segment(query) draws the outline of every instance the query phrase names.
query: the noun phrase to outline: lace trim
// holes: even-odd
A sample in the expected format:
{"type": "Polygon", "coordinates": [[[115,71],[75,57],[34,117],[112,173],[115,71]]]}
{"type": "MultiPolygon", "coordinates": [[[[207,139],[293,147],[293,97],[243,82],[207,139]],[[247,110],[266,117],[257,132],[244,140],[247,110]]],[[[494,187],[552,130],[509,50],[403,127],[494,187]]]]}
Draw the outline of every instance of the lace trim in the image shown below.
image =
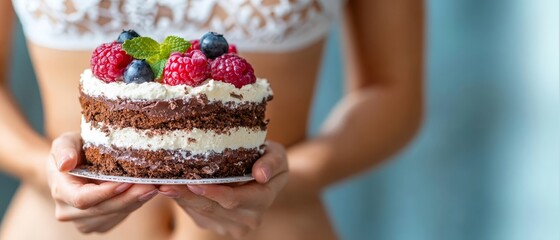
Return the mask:
{"type": "Polygon", "coordinates": [[[34,43],[55,49],[74,50],[92,49],[100,43],[112,41],[122,29],[133,28],[141,34],[161,40],[165,36],[171,34],[192,38],[201,36],[209,30],[224,33],[230,42],[234,42],[241,51],[285,51],[296,50],[316,41],[329,32],[331,23],[339,14],[343,1],[325,0],[147,0],[143,1],[117,0],[13,0],[14,7],[23,25],[26,36],[34,43]]]}

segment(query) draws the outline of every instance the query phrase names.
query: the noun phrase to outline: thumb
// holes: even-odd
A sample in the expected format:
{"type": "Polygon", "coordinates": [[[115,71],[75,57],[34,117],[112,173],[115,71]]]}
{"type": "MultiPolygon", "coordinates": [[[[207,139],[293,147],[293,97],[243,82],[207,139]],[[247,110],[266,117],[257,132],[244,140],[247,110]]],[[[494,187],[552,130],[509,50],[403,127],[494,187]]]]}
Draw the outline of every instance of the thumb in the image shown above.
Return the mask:
{"type": "Polygon", "coordinates": [[[65,133],[53,141],[51,151],[54,156],[54,160],[57,168],[60,172],[69,171],[73,169],[80,164],[81,143],[81,139],[79,133],[65,133]]]}

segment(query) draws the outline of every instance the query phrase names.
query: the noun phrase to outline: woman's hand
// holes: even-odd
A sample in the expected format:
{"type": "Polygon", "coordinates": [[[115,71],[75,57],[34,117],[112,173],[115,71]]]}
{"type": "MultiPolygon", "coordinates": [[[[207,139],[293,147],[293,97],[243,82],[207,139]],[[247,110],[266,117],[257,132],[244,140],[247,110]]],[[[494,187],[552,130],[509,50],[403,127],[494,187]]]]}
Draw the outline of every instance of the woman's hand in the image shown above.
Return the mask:
{"type": "Polygon", "coordinates": [[[259,226],[262,216],[266,209],[270,207],[277,195],[287,182],[288,178],[288,169],[285,149],[277,143],[267,142],[266,153],[253,165],[252,174],[256,180],[242,185],[198,185],[178,186],[164,185],[159,187],[160,193],[174,199],[192,218],[200,227],[212,230],[222,235],[228,235],[235,238],[240,238],[259,226]]]}
{"type": "Polygon", "coordinates": [[[55,202],[56,207],[55,216],[60,221],[72,221],[80,231],[84,233],[99,232],[105,232],[111,229],[121,222],[132,212],[140,207],[159,192],[154,185],[134,185],[126,183],[100,182],[72,176],[64,172],[73,169],[80,164],[81,158],[81,139],[78,133],[66,133],[54,140],[52,145],[50,158],[47,162],[47,173],[51,194],[55,202]]]}

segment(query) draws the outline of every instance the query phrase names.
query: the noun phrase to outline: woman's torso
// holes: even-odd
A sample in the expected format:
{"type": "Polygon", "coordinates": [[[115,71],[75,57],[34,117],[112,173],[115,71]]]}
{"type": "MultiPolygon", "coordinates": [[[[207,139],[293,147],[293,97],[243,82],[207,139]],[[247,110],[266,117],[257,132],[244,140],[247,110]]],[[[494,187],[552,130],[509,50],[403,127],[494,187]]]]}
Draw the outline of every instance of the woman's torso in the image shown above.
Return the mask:
{"type": "MultiPolygon", "coordinates": [[[[232,32],[232,42],[238,45],[241,53],[253,66],[258,76],[268,78],[274,90],[274,100],[270,103],[267,114],[271,120],[269,127],[268,138],[288,146],[292,145],[305,139],[307,121],[324,42],[324,32],[313,32],[317,36],[295,37],[288,34],[302,31],[295,25],[290,25],[293,29],[284,29],[284,33],[275,31],[277,42],[271,44],[265,39],[258,38],[258,31],[252,32],[253,36],[243,36],[232,32]],[[291,39],[288,44],[282,44],[282,39],[291,39]],[[297,43],[297,39],[303,42],[297,43]]],[[[26,29],[31,57],[39,84],[43,103],[46,135],[51,139],[66,131],[75,131],[79,129],[80,107],[77,100],[79,75],[89,64],[90,50],[82,50],[101,43],[83,40],[84,36],[69,30],[81,28],[79,18],[75,17],[71,19],[58,18],[62,23],[54,24],[59,32],[56,36],[38,37],[29,32],[40,26],[30,18],[21,22],[30,25],[26,29]],[[67,42],[63,37],[71,38],[67,42]]],[[[185,213],[169,200],[163,197],[156,197],[130,216],[121,224],[107,235],[95,235],[89,236],[105,239],[119,238],[148,239],[218,239],[216,235],[198,228],[185,213]]],[[[71,223],[60,223],[55,220],[53,204],[49,198],[24,185],[17,194],[4,222],[4,234],[19,239],[35,239],[39,237],[43,239],[76,239],[80,235],[71,223]],[[34,226],[34,231],[25,231],[26,226],[34,226]]],[[[285,206],[277,203],[264,217],[262,227],[250,237],[256,239],[271,239],[275,237],[282,239],[308,239],[333,237],[329,223],[318,196],[312,199],[301,199],[301,204],[285,206]]],[[[276,1],[246,1],[244,6],[250,2],[283,6],[290,2],[305,2],[297,9],[291,9],[291,14],[300,14],[299,19],[312,18],[311,8],[326,12],[323,1],[276,1]]],[[[200,11],[198,15],[205,13],[216,14],[226,19],[228,11],[220,10],[230,2],[244,2],[242,1],[204,1],[205,5],[214,3],[212,11],[200,11]]],[[[115,38],[121,28],[134,28],[129,24],[124,26],[104,31],[97,29],[92,31],[104,38],[115,38]]],[[[178,25],[169,26],[170,31],[185,31],[181,35],[187,38],[196,38],[200,36],[187,26],[178,25]]],[[[20,2],[45,4],[45,2],[52,2],[66,6],[65,11],[70,11],[68,7],[73,1],[55,0],[51,1],[24,0],[20,2]]],[[[137,25],[146,31],[141,33],[150,36],[149,29],[159,26],[148,21],[137,25]]],[[[119,4],[123,9],[127,1],[101,1],[96,7],[105,8],[107,4],[119,4]]],[[[191,7],[196,4],[204,5],[201,1],[177,1],[177,5],[185,4],[191,7]]],[[[21,19],[24,4],[14,2],[21,19]]],[[[251,21],[238,21],[236,28],[246,27],[251,21]]],[[[173,1],[146,1],[146,5],[153,3],[163,3],[173,1]]],[[[128,12],[122,15],[131,16],[140,12],[128,12]]],[[[199,29],[211,27],[211,24],[198,26],[199,29]]],[[[273,29],[267,32],[268,36],[274,36],[273,29]]],[[[156,8],[165,14],[166,8],[156,8]]],[[[88,14],[81,19],[87,22],[88,14]]],[[[105,24],[112,21],[104,19],[105,24]]],[[[185,20],[183,25],[191,23],[185,20]]],[[[175,20],[158,20],[172,22],[175,20]]]]}

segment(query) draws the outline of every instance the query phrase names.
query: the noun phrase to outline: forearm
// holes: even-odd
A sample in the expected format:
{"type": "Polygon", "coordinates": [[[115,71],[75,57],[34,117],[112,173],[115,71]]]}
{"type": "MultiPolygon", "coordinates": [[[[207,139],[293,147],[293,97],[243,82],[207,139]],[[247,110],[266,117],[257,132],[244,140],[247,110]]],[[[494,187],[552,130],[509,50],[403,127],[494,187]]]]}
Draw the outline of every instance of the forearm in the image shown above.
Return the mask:
{"type": "Polygon", "coordinates": [[[342,23],[343,50],[348,93],[332,113],[318,137],[294,146],[288,150],[290,179],[287,189],[299,194],[310,192],[316,193],[332,183],[369,169],[395,153],[410,140],[419,127],[422,113],[423,39],[423,26],[424,12],[423,1],[387,0],[350,0],[347,4],[342,23]]]}
{"type": "Polygon", "coordinates": [[[288,155],[291,181],[288,187],[293,192],[301,193],[310,192],[317,193],[330,184],[369,169],[396,153],[400,149],[412,138],[419,126],[421,115],[421,97],[417,91],[390,88],[390,86],[384,87],[370,87],[348,94],[338,105],[328,118],[320,134],[316,138],[303,142],[288,149],[288,155]]]}
{"type": "Polygon", "coordinates": [[[0,145],[0,170],[16,177],[24,181],[35,181],[37,177],[37,166],[42,167],[50,149],[48,141],[42,137],[32,129],[17,108],[7,89],[3,86],[0,86],[0,135],[4,141],[0,145]]]}

